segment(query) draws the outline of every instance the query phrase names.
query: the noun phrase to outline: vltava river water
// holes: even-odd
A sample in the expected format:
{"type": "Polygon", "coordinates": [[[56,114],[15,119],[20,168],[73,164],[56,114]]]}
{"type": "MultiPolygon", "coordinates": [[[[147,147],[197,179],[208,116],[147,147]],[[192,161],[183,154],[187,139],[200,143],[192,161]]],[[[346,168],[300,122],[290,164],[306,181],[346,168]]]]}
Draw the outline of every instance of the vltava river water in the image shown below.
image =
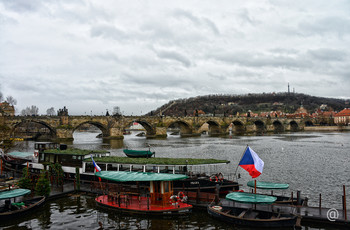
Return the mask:
{"type": "MultiPolygon", "coordinates": [[[[167,139],[158,140],[135,136],[136,133],[126,135],[123,141],[103,141],[95,137],[99,133],[89,132],[79,133],[75,131],[74,142],[67,143],[75,148],[90,149],[108,149],[113,155],[124,156],[122,148],[126,146],[133,149],[143,149],[150,144],[158,157],[180,157],[230,159],[230,164],[216,169],[226,176],[233,174],[244,150],[248,144],[265,163],[264,170],[258,180],[286,183],[290,183],[290,188],[282,193],[287,195],[300,189],[302,196],[309,197],[309,206],[318,206],[319,193],[322,193],[322,207],[341,209],[342,186],[347,185],[346,189],[350,192],[350,166],[349,162],[350,156],[350,132],[312,133],[303,132],[261,136],[235,136],[223,138],[205,136],[193,138],[184,138],[169,135],[167,139]]],[[[208,216],[205,211],[195,211],[187,217],[178,219],[162,219],[133,216],[97,208],[94,202],[94,197],[82,195],[58,199],[48,202],[34,213],[14,220],[1,222],[0,227],[7,229],[139,229],[239,229],[213,219],[208,216]]],[[[239,180],[244,190],[248,190],[246,183],[252,178],[242,169],[238,169],[241,176],[239,180]]],[[[33,142],[23,142],[16,145],[15,150],[33,151],[33,142]]],[[[329,227],[316,226],[303,226],[303,229],[333,229],[329,227]]]]}

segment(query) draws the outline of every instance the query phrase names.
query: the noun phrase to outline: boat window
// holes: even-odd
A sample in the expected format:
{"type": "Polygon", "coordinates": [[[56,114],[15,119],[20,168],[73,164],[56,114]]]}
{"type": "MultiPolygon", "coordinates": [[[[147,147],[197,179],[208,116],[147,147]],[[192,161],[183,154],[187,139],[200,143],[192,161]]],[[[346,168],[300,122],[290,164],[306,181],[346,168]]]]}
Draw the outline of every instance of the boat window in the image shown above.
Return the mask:
{"type": "Polygon", "coordinates": [[[49,163],[50,162],[51,163],[55,163],[55,155],[50,155],[49,163]]]}
{"type": "Polygon", "coordinates": [[[169,192],[169,182],[168,181],[164,181],[164,192],[167,193],[169,192]]]}
{"type": "Polygon", "coordinates": [[[39,158],[40,162],[43,162],[45,158],[45,155],[44,154],[40,154],[40,160],[39,158]]]}

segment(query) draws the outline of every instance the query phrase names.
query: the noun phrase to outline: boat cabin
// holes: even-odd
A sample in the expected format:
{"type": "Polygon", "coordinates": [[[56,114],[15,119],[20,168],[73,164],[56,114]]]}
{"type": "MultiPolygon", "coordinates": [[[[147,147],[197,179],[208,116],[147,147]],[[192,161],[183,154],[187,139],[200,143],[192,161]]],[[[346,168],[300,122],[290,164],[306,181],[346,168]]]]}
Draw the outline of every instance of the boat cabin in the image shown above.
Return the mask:
{"type": "MultiPolygon", "coordinates": [[[[59,143],[49,142],[36,142],[34,145],[34,149],[40,152],[45,151],[43,150],[54,149],[60,149],[60,147],[61,145],[59,143]]],[[[62,146],[66,146],[67,145],[62,145],[62,146]]],[[[61,147],[63,148],[65,147],[61,147]]]]}
{"type": "Polygon", "coordinates": [[[174,194],[173,187],[173,181],[177,180],[186,179],[187,175],[157,173],[135,172],[117,171],[101,171],[94,174],[96,176],[107,180],[124,183],[126,187],[128,182],[135,182],[144,185],[143,188],[146,188],[146,195],[141,189],[132,193],[128,192],[119,192],[117,196],[118,201],[114,202],[109,199],[107,195],[104,195],[96,198],[96,202],[100,205],[119,209],[124,211],[137,212],[151,214],[165,215],[177,213],[187,213],[192,207],[191,205],[184,203],[176,198],[173,203],[171,198],[174,194]],[[120,197],[127,198],[133,201],[122,203],[119,199],[120,197]]]}
{"type": "Polygon", "coordinates": [[[72,149],[60,150],[50,149],[48,150],[44,150],[43,152],[39,152],[39,160],[38,162],[43,164],[47,163],[51,163],[53,164],[58,163],[62,165],[63,166],[78,167],[82,168],[83,167],[83,163],[85,159],[89,159],[91,156],[96,157],[100,157],[109,156],[110,152],[104,151],[95,152],[87,150],[72,149]]]}

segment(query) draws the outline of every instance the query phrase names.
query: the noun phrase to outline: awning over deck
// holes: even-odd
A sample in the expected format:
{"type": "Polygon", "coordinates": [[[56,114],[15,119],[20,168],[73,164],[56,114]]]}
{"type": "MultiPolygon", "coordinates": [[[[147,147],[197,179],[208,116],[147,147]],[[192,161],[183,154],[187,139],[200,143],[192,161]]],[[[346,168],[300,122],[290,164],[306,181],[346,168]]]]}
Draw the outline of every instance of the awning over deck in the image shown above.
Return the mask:
{"type": "MultiPolygon", "coordinates": [[[[256,188],[261,189],[287,189],[289,188],[289,184],[276,183],[268,182],[257,181],[256,184],[256,188]]],[[[255,187],[254,182],[255,181],[249,181],[247,184],[247,186],[254,188],[255,187]]]]}
{"type": "Polygon", "coordinates": [[[26,195],[27,194],[31,193],[31,191],[27,189],[16,189],[12,190],[9,190],[1,192],[0,193],[0,200],[8,199],[17,197],[26,195]]]}
{"type": "Polygon", "coordinates": [[[274,203],[277,199],[276,197],[272,196],[263,195],[251,193],[239,192],[233,192],[226,195],[226,199],[235,201],[243,203],[263,204],[270,204],[274,203]]]}
{"type": "Polygon", "coordinates": [[[141,172],[119,171],[101,171],[96,173],[95,174],[95,175],[103,179],[105,179],[120,182],[141,181],[171,181],[184,179],[188,178],[186,175],[176,174],[159,173],[141,172]]]}

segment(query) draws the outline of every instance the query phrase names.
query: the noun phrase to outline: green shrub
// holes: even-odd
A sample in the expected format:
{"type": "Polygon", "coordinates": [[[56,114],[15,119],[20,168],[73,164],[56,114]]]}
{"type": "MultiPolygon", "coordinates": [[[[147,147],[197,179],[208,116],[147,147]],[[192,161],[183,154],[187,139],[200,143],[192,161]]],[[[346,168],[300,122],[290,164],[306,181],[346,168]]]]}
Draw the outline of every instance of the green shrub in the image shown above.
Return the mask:
{"type": "Polygon", "coordinates": [[[47,175],[47,171],[42,171],[38,180],[36,184],[35,191],[36,189],[36,194],[40,196],[44,196],[48,197],[50,195],[51,189],[49,180],[47,175]]]}

